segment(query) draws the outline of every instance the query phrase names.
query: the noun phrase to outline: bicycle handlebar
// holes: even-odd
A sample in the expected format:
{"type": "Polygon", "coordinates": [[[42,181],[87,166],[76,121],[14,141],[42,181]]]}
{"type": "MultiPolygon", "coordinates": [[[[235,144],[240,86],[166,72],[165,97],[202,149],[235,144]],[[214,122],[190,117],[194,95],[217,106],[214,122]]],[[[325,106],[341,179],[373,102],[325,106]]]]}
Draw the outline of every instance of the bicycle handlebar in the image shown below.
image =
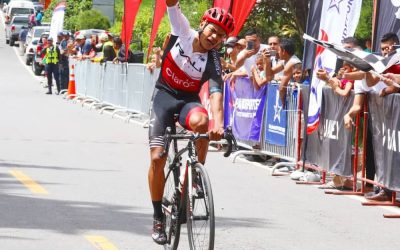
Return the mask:
{"type": "MultiPolygon", "coordinates": [[[[186,134],[172,134],[172,130],[171,127],[167,127],[166,130],[164,137],[164,149],[162,153],[160,153],[160,157],[163,157],[168,153],[171,141],[175,139],[180,140],[188,140],[195,141],[199,139],[209,139],[209,135],[207,133],[205,134],[192,133],[186,134]]],[[[232,129],[229,125],[225,130],[222,139],[226,140],[228,144],[227,149],[223,155],[225,157],[229,157],[232,152],[237,150],[237,143],[232,131],[232,129]]]]}

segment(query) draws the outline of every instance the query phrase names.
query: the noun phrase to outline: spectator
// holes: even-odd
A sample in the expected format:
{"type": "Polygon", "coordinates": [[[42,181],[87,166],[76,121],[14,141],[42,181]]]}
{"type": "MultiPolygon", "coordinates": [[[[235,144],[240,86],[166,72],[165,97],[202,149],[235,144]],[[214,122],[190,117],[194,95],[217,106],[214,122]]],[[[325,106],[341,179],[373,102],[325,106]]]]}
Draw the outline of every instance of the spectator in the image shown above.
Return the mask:
{"type": "MultiPolygon", "coordinates": [[[[388,56],[395,51],[395,49],[394,45],[398,45],[399,44],[399,40],[398,36],[394,33],[391,32],[384,35],[383,36],[381,40],[381,48],[382,56],[386,57],[388,56]]],[[[381,97],[383,97],[389,94],[396,93],[400,91],[400,89],[392,85],[386,87],[382,89],[380,93],[379,93],[381,97]]],[[[367,73],[366,75],[367,79],[367,83],[369,87],[371,87],[380,82],[380,78],[377,76],[370,74],[372,73],[367,73]]],[[[386,71],[383,73],[392,73],[396,74],[400,73],[400,65],[398,64],[394,65],[386,71]]],[[[386,83],[390,83],[390,81],[386,81],[386,83]]]]}
{"type": "Polygon", "coordinates": [[[99,37],[101,41],[102,43],[103,41],[102,55],[103,53],[102,60],[102,61],[106,62],[107,61],[113,61],[117,54],[114,48],[113,42],[108,40],[109,38],[108,34],[104,33],[101,33],[99,37]]]}
{"type": "Polygon", "coordinates": [[[47,39],[48,43],[46,47],[42,52],[43,55],[44,53],[44,57],[46,60],[46,68],[47,76],[48,92],[45,93],[48,94],[52,94],[52,76],[53,78],[53,75],[56,82],[57,92],[58,95],[61,90],[60,87],[59,70],[60,52],[59,48],[53,45],[53,38],[51,37],[47,39]]]}
{"type": "Polygon", "coordinates": [[[69,53],[68,49],[69,33],[67,32],[63,32],[61,33],[62,39],[59,46],[60,50],[60,59],[59,68],[60,82],[60,86],[61,90],[66,89],[68,89],[69,77],[69,53]]]}
{"type": "Polygon", "coordinates": [[[25,51],[25,47],[26,39],[28,32],[28,27],[24,26],[22,26],[20,31],[19,34],[19,41],[20,41],[19,43],[20,55],[23,56],[25,51]]]}
{"type": "Polygon", "coordinates": [[[267,50],[264,52],[266,56],[266,78],[271,79],[274,75],[283,70],[283,73],[281,77],[281,81],[279,84],[279,94],[283,104],[285,103],[286,89],[289,82],[292,77],[294,65],[301,63],[300,59],[295,55],[294,56],[295,50],[295,45],[293,41],[289,39],[282,39],[278,52],[279,58],[285,63],[272,68],[271,65],[271,52],[267,50]]]}
{"type": "Polygon", "coordinates": [[[113,42],[109,41],[109,37],[108,34],[104,33],[101,33],[99,36],[99,40],[101,44],[101,46],[97,45],[97,49],[101,47],[101,52],[97,54],[93,61],[95,62],[114,61],[117,55],[116,51],[115,51],[113,46],[113,42]]]}
{"type": "MultiPolygon", "coordinates": [[[[113,40],[113,48],[116,54],[115,58],[113,60],[114,63],[118,63],[119,61],[119,56],[118,58],[119,53],[121,50],[123,43],[122,45],[122,41],[120,37],[114,37],[113,40]]],[[[125,52],[124,55],[125,57],[125,52]]],[[[129,54],[128,55],[129,57],[129,54]]]]}
{"type": "Polygon", "coordinates": [[[221,58],[221,64],[223,68],[223,70],[227,71],[229,73],[234,71],[238,68],[236,68],[237,57],[240,52],[246,47],[246,43],[245,39],[240,39],[240,40],[236,37],[229,37],[226,42],[225,45],[227,49],[226,52],[228,56],[228,60],[223,60],[225,59],[221,58]]]}
{"type": "Polygon", "coordinates": [[[349,73],[353,71],[352,66],[345,62],[335,78],[329,76],[326,70],[324,69],[319,69],[317,72],[317,77],[322,80],[326,82],[329,86],[330,85],[334,92],[339,95],[342,96],[346,97],[350,95],[351,91],[353,88],[353,81],[343,78],[344,73],[349,73]]]}
{"type": "Polygon", "coordinates": [[[280,47],[280,39],[278,36],[274,35],[268,38],[268,50],[270,51],[271,57],[271,67],[274,69],[279,69],[275,71],[277,72],[272,78],[272,80],[274,80],[278,82],[280,81],[283,73],[282,71],[284,63],[282,60],[280,60],[278,52],[280,47]]]}
{"type": "Polygon", "coordinates": [[[75,39],[76,47],[75,46],[76,54],[78,59],[83,59],[88,58],[88,54],[89,55],[92,48],[91,41],[90,39],[86,39],[83,34],[78,34],[75,39]]]}
{"type": "Polygon", "coordinates": [[[43,12],[40,10],[38,10],[36,16],[36,24],[39,26],[41,26],[41,24],[43,17],[43,12]]]}
{"type": "Polygon", "coordinates": [[[369,38],[365,40],[365,47],[364,51],[371,53],[372,53],[372,43],[370,38],[369,38]]]}
{"type": "MultiPolygon", "coordinates": [[[[344,73],[343,77],[347,79],[355,80],[354,87],[355,97],[353,103],[353,105],[344,117],[344,124],[347,129],[351,129],[354,125],[353,118],[362,110],[365,99],[365,93],[374,92],[382,94],[382,90],[388,87],[376,77],[369,73],[359,72],[353,73],[344,73]]],[[[375,178],[375,162],[372,137],[372,132],[368,125],[366,143],[365,147],[366,151],[366,178],[372,180],[375,178]]],[[[382,55],[385,56],[394,51],[393,45],[400,43],[396,33],[386,33],[381,40],[381,47],[382,55]]],[[[387,189],[377,189],[377,192],[370,192],[365,194],[366,199],[378,201],[387,201],[391,200],[392,192],[387,189]]],[[[374,190],[372,184],[366,183],[366,192],[374,190]]],[[[390,83],[389,79],[385,82],[390,83]]]]}
{"type": "Polygon", "coordinates": [[[267,57],[263,54],[261,55],[259,55],[256,60],[256,64],[252,66],[252,76],[253,82],[255,89],[258,89],[265,85],[268,81],[270,79],[267,79],[266,74],[266,61],[265,57],[267,57]]]}
{"type": "Polygon", "coordinates": [[[34,10],[31,10],[29,18],[29,24],[31,27],[36,26],[36,16],[34,12],[34,10]]]}
{"type": "Polygon", "coordinates": [[[237,60],[235,65],[237,70],[225,76],[225,79],[229,79],[233,82],[237,76],[252,76],[251,70],[251,66],[255,65],[256,58],[261,54],[263,50],[269,47],[265,44],[261,44],[260,39],[256,30],[250,30],[245,33],[245,38],[247,46],[246,49],[242,50],[238,55],[237,60]]]}
{"type": "Polygon", "coordinates": [[[292,80],[296,85],[299,84],[309,85],[310,83],[308,74],[307,70],[303,70],[302,65],[302,63],[298,63],[294,65],[293,70],[292,80]]]}

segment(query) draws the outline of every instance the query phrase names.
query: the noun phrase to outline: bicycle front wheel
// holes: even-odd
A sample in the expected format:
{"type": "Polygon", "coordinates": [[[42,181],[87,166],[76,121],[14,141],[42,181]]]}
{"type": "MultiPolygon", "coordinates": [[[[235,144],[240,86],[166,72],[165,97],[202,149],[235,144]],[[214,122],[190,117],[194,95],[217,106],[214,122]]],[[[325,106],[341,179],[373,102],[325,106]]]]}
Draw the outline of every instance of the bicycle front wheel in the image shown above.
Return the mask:
{"type": "Polygon", "coordinates": [[[215,229],[215,224],[214,207],[211,183],[208,175],[203,165],[199,163],[194,164],[193,178],[192,196],[189,200],[187,208],[187,225],[190,249],[203,250],[210,250],[214,249],[215,229]]]}

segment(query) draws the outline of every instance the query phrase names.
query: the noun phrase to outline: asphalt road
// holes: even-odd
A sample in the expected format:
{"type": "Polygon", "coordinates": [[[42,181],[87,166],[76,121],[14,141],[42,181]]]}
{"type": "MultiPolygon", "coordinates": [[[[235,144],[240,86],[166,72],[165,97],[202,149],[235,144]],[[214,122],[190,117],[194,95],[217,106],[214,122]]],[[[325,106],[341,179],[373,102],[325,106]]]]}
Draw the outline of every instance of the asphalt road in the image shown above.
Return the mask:
{"type": "MultiPolygon", "coordinates": [[[[153,243],[150,237],[152,211],[147,182],[148,159],[147,130],[138,125],[125,123],[106,114],[101,114],[55,95],[45,95],[45,90],[39,83],[40,79],[32,75],[29,69],[21,63],[15,49],[5,44],[4,29],[0,27],[0,224],[0,250],[67,250],[116,249],[139,250],[163,249],[153,243]]],[[[363,198],[348,196],[334,196],[326,195],[314,186],[298,186],[287,177],[271,177],[268,170],[244,161],[233,164],[230,159],[223,158],[221,153],[209,153],[207,166],[213,186],[216,214],[216,249],[333,249],[399,249],[400,245],[398,238],[400,220],[382,218],[383,213],[400,213],[400,208],[362,207],[360,203],[363,198]]],[[[179,249],[188,249],[185,228],[179,249]]]]}

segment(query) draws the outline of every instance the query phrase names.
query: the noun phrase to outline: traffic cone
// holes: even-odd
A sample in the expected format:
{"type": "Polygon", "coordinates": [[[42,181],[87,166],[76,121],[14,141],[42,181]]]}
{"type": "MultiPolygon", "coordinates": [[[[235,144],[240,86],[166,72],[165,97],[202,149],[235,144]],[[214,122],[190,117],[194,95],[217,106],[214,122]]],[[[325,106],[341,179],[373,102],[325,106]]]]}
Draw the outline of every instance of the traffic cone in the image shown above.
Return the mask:
{"type": "Polygon", "coordinates": [[[74,64],[72,64],[70,70],[69,78],[68,89],[67,96],[70,100],[71,99],[75,98],[76,94],[75,78],[74,69],[74,64]]]}

